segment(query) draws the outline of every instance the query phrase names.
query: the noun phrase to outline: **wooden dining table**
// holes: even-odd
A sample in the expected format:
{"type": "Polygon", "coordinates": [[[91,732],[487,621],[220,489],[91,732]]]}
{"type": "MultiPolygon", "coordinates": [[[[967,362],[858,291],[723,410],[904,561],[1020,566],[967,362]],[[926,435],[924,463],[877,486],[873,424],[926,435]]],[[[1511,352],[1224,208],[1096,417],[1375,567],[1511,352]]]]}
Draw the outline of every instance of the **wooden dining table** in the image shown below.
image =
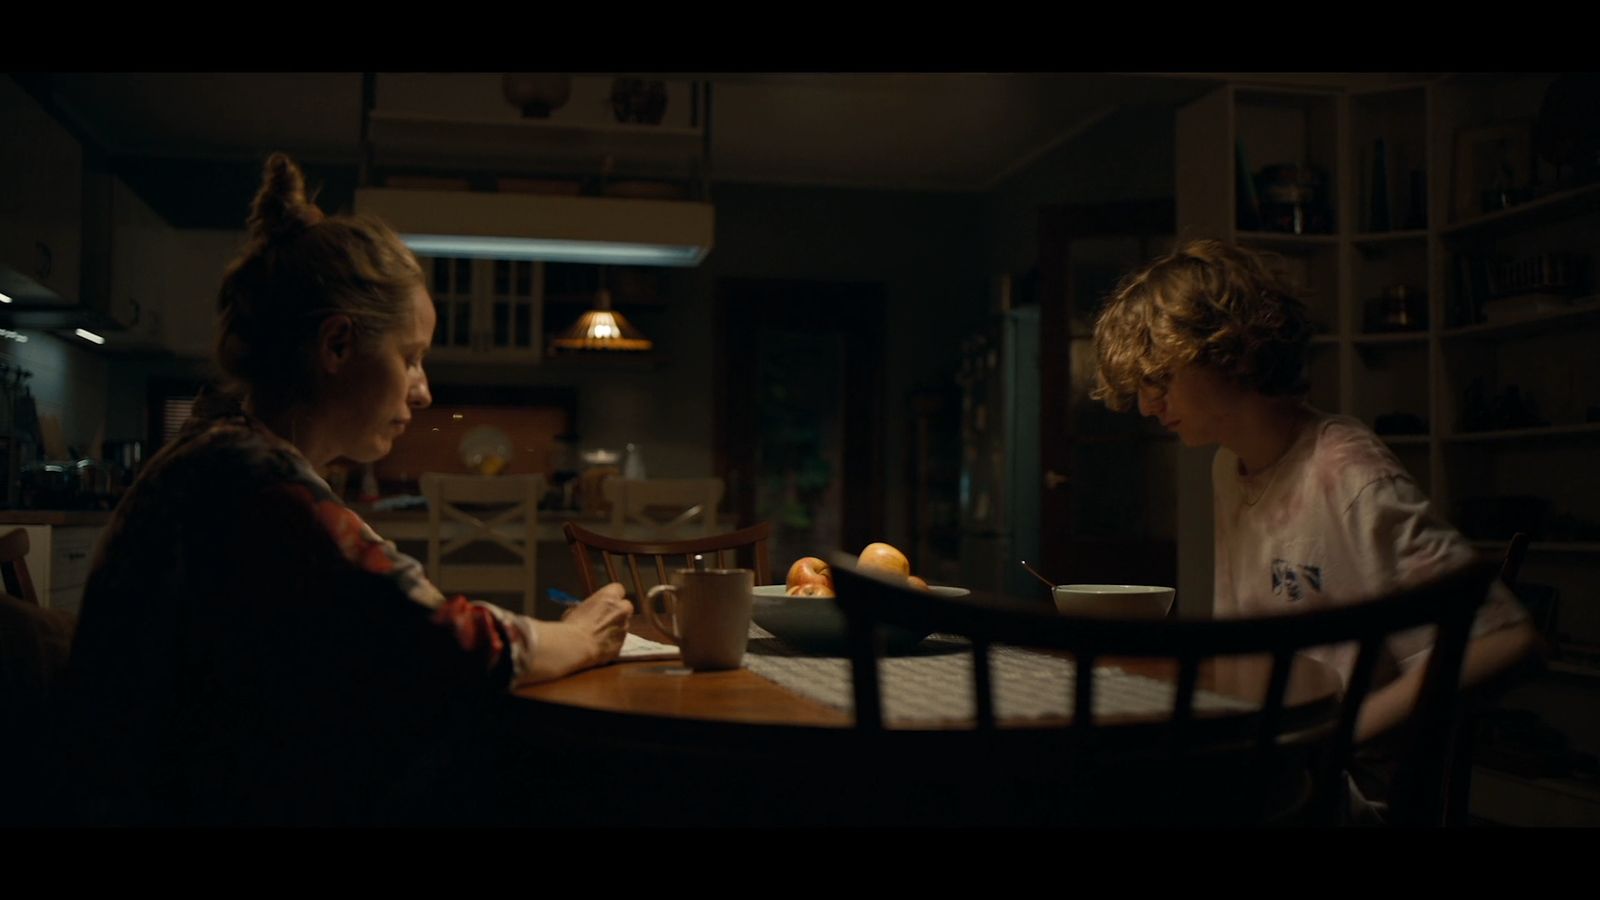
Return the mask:
{"type": "MultiPolygon", "coordinates": [[[[854,728],[852,711],[816,701],[745,667],[724,671],[689,671],[676,658],[611,663],[553,681],[520,687],[513,692],[547,751],[560,756],[563,778],[553,789],[579,792],[560,816],[587,824],[748,826],[862,824],[896,825],[1095,824],[1105,821],[1103,797],[1064,800],[1052,771],[1069,765],[1062,741],[1072,730],[1068,718],[1001,719],[999,732],[986,735],[960,720],[892,722],[876,737],[854,728]],[[1005,771],[1012,766],[1025,778],[1043,773],[1044,789],[1024,788],[1005,771]]],[[[1280,727],[1330,729],[1337,716],[1341,682],[1331,667],[1303,656],[1293,662],[1280,727]]],[[[1270,659],[1239,657],[1201,663],[1198,687],[1257,706],[1268,688],[1270,659]]],[[[1097,734],[1120,738],[1125,746],[1148,747],[1147,729],[1160,727],[1163,716],[1097,715],[1097,734]]],[[[1176,666],[1167,660],[1107,659],[1100,665],[1175,683],[1176,666]]],[[[1250,711],[1195,711],[1196,721],[1208,720],[1249,739],[1254,727],[1250,711]]],[[[1236,783],[1272,780],[1295,797],[1309,784],[1304,775],[1261,775],[1235,767],[1228,774],[1236,783]]],[[[1201,775],[1161,792],[1190,794],[1190,784],[1215,780],[1201,775]]],[[[1203,810],[1230,806],[1231,794],[1220,801],[1198,800],[1203,810]]],[[[1130,780],[1095,776],[1107,791],[1130,780]]]]}
{"type": "MultiPolygon", "coordinates": [[[[835,823],[922,824],[1101,822],[1098,810],[1083,819],[1062,818],[1074,814],[1055,774],[1075,752],[1069,692],[1062,689],[1060,712],[1000,718],[998,731],[986,734],[958,715],[891,717],[878,735],[857,729],[847,691],[839,703],[820,702],[813,682],[806,693],[754,671],[772,672],[773,654],[808,669],[817,659],[781,644],[757,627],[740,669],[692,672],[677,658],[614,662],[552,681],[518,687],[510,701],[522,705],[546,749],[561,756],[570,781],[603,792],[604,800],[579,802],[573,809],[601,824],[831,824],[835,823]]],[[[1268,691],[1272,662],[1269,656],[1240,656],[1201,661],[1196,688],[1226,700],[1192,712],[1198,726],[1248,749],[1262,717],[1258,711],[1268,691]]],[[[1334,669],[1304,654],[1293,659],[1277,732],[1326,733],[1337,721],[1343,684],[1334,669]]],[[[1151,708],[1136,713],[1102,706],[1096,699],[1095,739],[1137,751],[1148,750],[1171,715],[1151,708]]],[[[1176,685],[1177,663],[1168,659],[1103,658],[1096,661],[1096,684],[1107,670],[1176,685]]],[[[972,655],[954,636],[934,636],[901,662],[959,667],[972,655]]],[[[653,641],[668,641],[637,616],[631,628],[653,641]]],[[[1124,772],[1093,780],[1106,785],[1144,782],[1141,773],[1131,783],[1124,772]]],[[[1248,765],[1228,772],[1235,782],[1258,780],[1248,765]]],[[[1102,801],[1074,793],[1087,809],[1103,810],[1102,801]]],[[[849,666],[835,658],[828,670],[836,680],[849,666]]],[[[1191,783],[1213,780],[1202,775],[1180,783],[1186,794],[1191,783]]],[[[968,698],[951,696],[950,710],[961,708],[968,698]]],[[[1282,773],[1260,778],[1288,784],[1282,773]]]]}
{"type": "MultiPolygon", "coordinates": [[[[817,702],[743,667],[734,670],[691,672],[678,660],[617,661],[552,681],[516,688],[515,695],[535,702],[623,715],[654,716],[711,722],[847,728],[855,724],[851,712],[817,702]]],[[[1324,716],[1337,702],[1343,684],[1334,669],[1311,657],[1300,654],[1293,661],[1284,701],[1285,712],[1306,719],[1324,716]]],[[[1211,659],[1201,663],[1197,688],[1258,705],[1266,694],[1271,666],[1270,657],[1252,656],[1211,659]]],[[[1175,683],[1178,669],[1172,660],[1106,658],[1099,666],[1175,683]]],[[[1058,727],[1070,720],[1044,718],[1001,725],[1058,727]]],[[[1105,725],[1131,724],[1136,720],[1110,715],[1102,718],[1105,725]]],[[[654,640],[665,640],[660,633],[641,626],[636,629],[654,640]]],[[[930,726],[938,728],[966,727],[971,723],[948,722],[930,726]]]]}

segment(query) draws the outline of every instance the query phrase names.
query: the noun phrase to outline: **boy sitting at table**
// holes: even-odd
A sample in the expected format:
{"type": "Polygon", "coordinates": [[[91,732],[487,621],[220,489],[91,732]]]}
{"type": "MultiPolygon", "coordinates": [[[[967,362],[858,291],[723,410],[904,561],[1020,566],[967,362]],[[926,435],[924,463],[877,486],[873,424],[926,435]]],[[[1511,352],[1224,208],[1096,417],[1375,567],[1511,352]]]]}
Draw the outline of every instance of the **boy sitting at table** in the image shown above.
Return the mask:
{"type": "MultiPolygon", "coordinates": [[[[1307,354],[1311,332],[1303,303],[1261,256],[1245,248],[1199,239],[1125,276],[1096,321],[1097,384],[1091,395],[1118,411],[1136,402],[1141,415],[1152,416],[1190,447],[1219,445],[1212,467],[1215,541],[1214,614],[1220,617],[1276,614],[1288,610],[1313,610],[1383,595],[1419,583],[1472,560],[1476,554],[1461,534],[1437,516],[1426,496],[1383,441],[1358,420],[1317,410],[1305,403],[1307,354]]],[[[1355,739],[1364,744],[1402,723],[1415,702],[1433,630],[1414,629],[1390,640],[1357,721],[1355,739]]],[[[1532,653],[1538,641],[1523,609],[1498,581],[1476,618],[1463,669],[1463,685],[1477,685],[1532,653]]],[[[1348,645],[1313,652],[1349,682],[1358,648],[1348,645]]],[[[1367,792],[1382,792],[1382,774],[1372,773],[1379,781],[1362,783],[1367,792]]],[[[1368,810],[1358,789],[1352,791],[1355,808],[1368,810]]]]}

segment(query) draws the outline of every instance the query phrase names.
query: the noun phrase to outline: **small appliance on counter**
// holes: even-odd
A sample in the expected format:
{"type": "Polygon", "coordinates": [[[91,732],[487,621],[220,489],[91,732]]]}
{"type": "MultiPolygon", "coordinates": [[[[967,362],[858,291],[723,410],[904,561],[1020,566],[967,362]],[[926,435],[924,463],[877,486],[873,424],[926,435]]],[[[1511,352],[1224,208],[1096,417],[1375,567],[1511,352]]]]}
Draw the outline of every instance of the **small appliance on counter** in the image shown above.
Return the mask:
{"type": "Polygon", "coordinates": [[[118,495],[114,492],[112,467],[103,461],[88,459],[72,460],[45,460],[22,466],[19,481],[19,509],[86,510],[111,509],[115,504],[118,495]]]}
{"type": "Polygon", "coordinates": [[[129,488],[136,478],[144,460],[144,443],[138,440],[108,441],[103,442],[101,452],[103,459],[113,467],[113,485],[124,489],[129,488]]]}
{"type": "Polygon", "coordinates": [[[578,436],[569,432],[556,435],[548,460],[548,465],[551,472],[549,483],[550,488],[542,508],[568,510],[577,509],[576,498],[577,480],[579,476],[578,461],[578,436]]]}
{"type": "Polygon", "coordinates": [[[576,492],[576,503],[584,512],[594,514],[605,514],[610,512],[610,504],[605,500],[602,485],[607,478],[623,476],[619,464],[623,455],[619,451],[597,448],[581,452],[581,458],[585,468],[579,477],[576,492]]]}

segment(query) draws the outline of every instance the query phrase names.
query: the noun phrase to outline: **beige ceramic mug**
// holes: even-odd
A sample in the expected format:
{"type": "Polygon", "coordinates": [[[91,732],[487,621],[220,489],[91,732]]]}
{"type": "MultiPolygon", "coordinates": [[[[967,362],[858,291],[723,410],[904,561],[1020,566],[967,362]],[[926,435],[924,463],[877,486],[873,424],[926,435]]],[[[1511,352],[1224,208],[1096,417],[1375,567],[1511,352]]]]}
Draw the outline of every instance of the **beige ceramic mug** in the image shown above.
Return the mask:
{"type": "Polygon", "coordinates": [[[648,590],[644,608],[651,625],[678,643],[685,666],[695,670],[735,669],[740,666],[746,649],[753,602],[754,572],[748,569],[675,569],[670,576],[671,584],[657,585],[648,590]],[[667,616],[660,615],[653,600],[659,595],[666,596],[667,616]]]}

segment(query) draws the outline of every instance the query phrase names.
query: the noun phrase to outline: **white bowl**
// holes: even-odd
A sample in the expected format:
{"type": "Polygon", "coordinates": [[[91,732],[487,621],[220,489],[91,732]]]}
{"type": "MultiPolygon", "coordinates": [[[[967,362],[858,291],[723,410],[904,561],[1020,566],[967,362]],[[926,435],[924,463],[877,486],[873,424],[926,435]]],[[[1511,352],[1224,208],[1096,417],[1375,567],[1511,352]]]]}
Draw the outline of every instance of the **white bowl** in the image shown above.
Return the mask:
{"type": "Polygon", "coordinates": [[[1161,618],[1168,615],[1174,604],[1175,588],[1158,586],[1106,584],[1057,585],[1052,592],[1057,611],[1065,614],[1122,618],[1161,618]]]}

